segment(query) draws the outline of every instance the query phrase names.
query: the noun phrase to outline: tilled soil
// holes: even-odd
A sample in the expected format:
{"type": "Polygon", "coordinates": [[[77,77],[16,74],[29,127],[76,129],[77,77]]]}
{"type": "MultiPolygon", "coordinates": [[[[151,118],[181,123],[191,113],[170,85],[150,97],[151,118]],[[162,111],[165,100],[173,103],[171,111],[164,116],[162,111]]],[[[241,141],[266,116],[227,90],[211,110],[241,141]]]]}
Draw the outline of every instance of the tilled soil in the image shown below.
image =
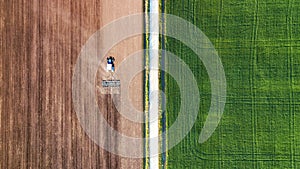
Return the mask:
{"type": "MultiPolygon", "coordinates": [[[[0,29],[1,33],[0,42],[1,51],[0,64],[0,90],[1,94],[0,101],[0,168],[112,168],[142,168],[143,160],[126,158],[111,154],[102,149],[87,136],[81,127],[72,104],[72,75],[81,48],[92,34],[104,25],[117,18],[130,14],[142,12],[143,8],[142,1],[122,0],[82,0],[78,1],[64,0],[43,1],[35,0],[0,1],[0,29]]],[[[107,105],[107,111],[103,113],[114,128],[123,133],[142,138],[142,124],[137,124],[121,118],[111,101],[112,94],[105,95],[99,95],[99,103],[107,105]]],[[[142,37],[135,37],[135,40],[122,43],[113,52],[119,62],[127,56],[126,51],[129,53],[142,48],[142,37]]],[[[142,74],[134,80],[133,86],[134,90],[132,100],[137,109],[142,110],[142,74]]],[[[117,149],[118,138],[109,141],[114,141],[117,149]]]]}

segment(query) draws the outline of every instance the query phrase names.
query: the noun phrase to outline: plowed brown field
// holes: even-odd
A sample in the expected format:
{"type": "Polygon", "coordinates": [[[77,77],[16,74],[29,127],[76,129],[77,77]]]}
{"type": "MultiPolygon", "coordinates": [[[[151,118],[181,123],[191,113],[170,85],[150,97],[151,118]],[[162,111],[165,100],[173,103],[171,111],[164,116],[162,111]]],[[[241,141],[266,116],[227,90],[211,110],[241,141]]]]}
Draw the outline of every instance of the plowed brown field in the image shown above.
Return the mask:
{"type": "MultiPolygon", "coordinates": [[[[74,67],[81,48],[92,34],[106,24],[117,18],[130,14],[143,12],[143,2],[139,0],[82,0],[78,1],[66,0],[47,0],[43,1],[33,0],[0,0],[0,29],[1,33],[0,42],[0,88],[1,92],[0,103],[0,168],[99,168],[142,168],[143,160],[126,158],[111,154],[102,149],[87,136],[80,125],[72,105],[72,76],[74,67]]],[[[112,126],[119,131],[130,136],[142,137],[142,125],[133,123],[128,120],[122,118],[115,108],[111,101],[112,94],[99,95],[99,105],[108,107],[104,113],[112,126]]],[[[117,63],[121,62],[131,52],[142,49],[142,36],[124,41],[109,53],[117,58],[117,63]]],[[[135,78],[131,88],[132,100],[135,107],[142,110],[142,74],[135,78]]]]}

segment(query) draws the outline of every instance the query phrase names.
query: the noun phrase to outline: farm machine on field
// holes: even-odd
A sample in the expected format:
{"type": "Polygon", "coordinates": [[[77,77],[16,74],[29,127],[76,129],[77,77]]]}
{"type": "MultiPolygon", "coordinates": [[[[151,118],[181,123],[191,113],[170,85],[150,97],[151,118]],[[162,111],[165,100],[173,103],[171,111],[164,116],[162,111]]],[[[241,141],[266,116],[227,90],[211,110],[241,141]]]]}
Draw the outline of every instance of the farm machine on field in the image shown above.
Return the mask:
{"type": "Polygon", "coordinates": [[[102,87],[108,88],[110,87],[114,88],[116,87],[120,87],[120,80],[115,79],[114,75],[115,69],[115,58],[111,56],[107,57],[106,73],[107,72],[111,73],[110,74],[108,78],[104,80],[102,80],[102,87]]]}

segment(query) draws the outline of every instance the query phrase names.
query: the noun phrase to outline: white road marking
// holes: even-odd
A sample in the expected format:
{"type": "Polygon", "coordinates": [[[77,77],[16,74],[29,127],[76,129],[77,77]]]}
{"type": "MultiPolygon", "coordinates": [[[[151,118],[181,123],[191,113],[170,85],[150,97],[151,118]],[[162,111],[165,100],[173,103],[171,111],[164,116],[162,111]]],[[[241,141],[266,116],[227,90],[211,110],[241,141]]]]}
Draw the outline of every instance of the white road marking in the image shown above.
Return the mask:
{"type": "Polygon", "coordinates": [[[149,29],[150,33],[149,38],[149,65],[150,69],[149,76],[149,135],[150,139],[149,144],[149,153],[150,157],[149,168],[152,169],[159,169],[159,141],[158,137],[159,133],[159,80],[159,37],[159,0],[150,0],[150,10],[149,29]]]}

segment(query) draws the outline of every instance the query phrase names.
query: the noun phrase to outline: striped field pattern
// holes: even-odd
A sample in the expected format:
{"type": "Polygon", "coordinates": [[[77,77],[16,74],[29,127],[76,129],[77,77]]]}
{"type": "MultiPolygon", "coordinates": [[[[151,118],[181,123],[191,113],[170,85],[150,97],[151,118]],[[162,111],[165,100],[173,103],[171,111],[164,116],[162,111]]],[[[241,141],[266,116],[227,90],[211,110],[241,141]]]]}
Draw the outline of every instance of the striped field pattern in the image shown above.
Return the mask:
{"type": "MultiPolygon", "coordinates": [[[[227,100],[225,110],[220,124],[215,132],[209,140],[203,144],[198,144],[198,138],[209,109],[211,100],[209,79],[206,70],[201,61],[189,48],[182,43],[172,38],[166,38],[166,49],[177,55],[187,63],[197,79],[201,98],[200,108],[197,121],[189,135],[179,144],[167,152],[167,168],[174,168],[263,168],[300,168],[300,11],[300,1],[294,0],[281,1],[277,0],[188,0],[172,1],[168,0],[166,4],[166,12],[183,18],[194,24],[204,32],[214,45],[223,63],[227,82],[227,100]]],[[[167,126],[171,125],[177,117],[180,104],[179,88],[173,78],[166,74],[167,112],[167,126]]]]}

